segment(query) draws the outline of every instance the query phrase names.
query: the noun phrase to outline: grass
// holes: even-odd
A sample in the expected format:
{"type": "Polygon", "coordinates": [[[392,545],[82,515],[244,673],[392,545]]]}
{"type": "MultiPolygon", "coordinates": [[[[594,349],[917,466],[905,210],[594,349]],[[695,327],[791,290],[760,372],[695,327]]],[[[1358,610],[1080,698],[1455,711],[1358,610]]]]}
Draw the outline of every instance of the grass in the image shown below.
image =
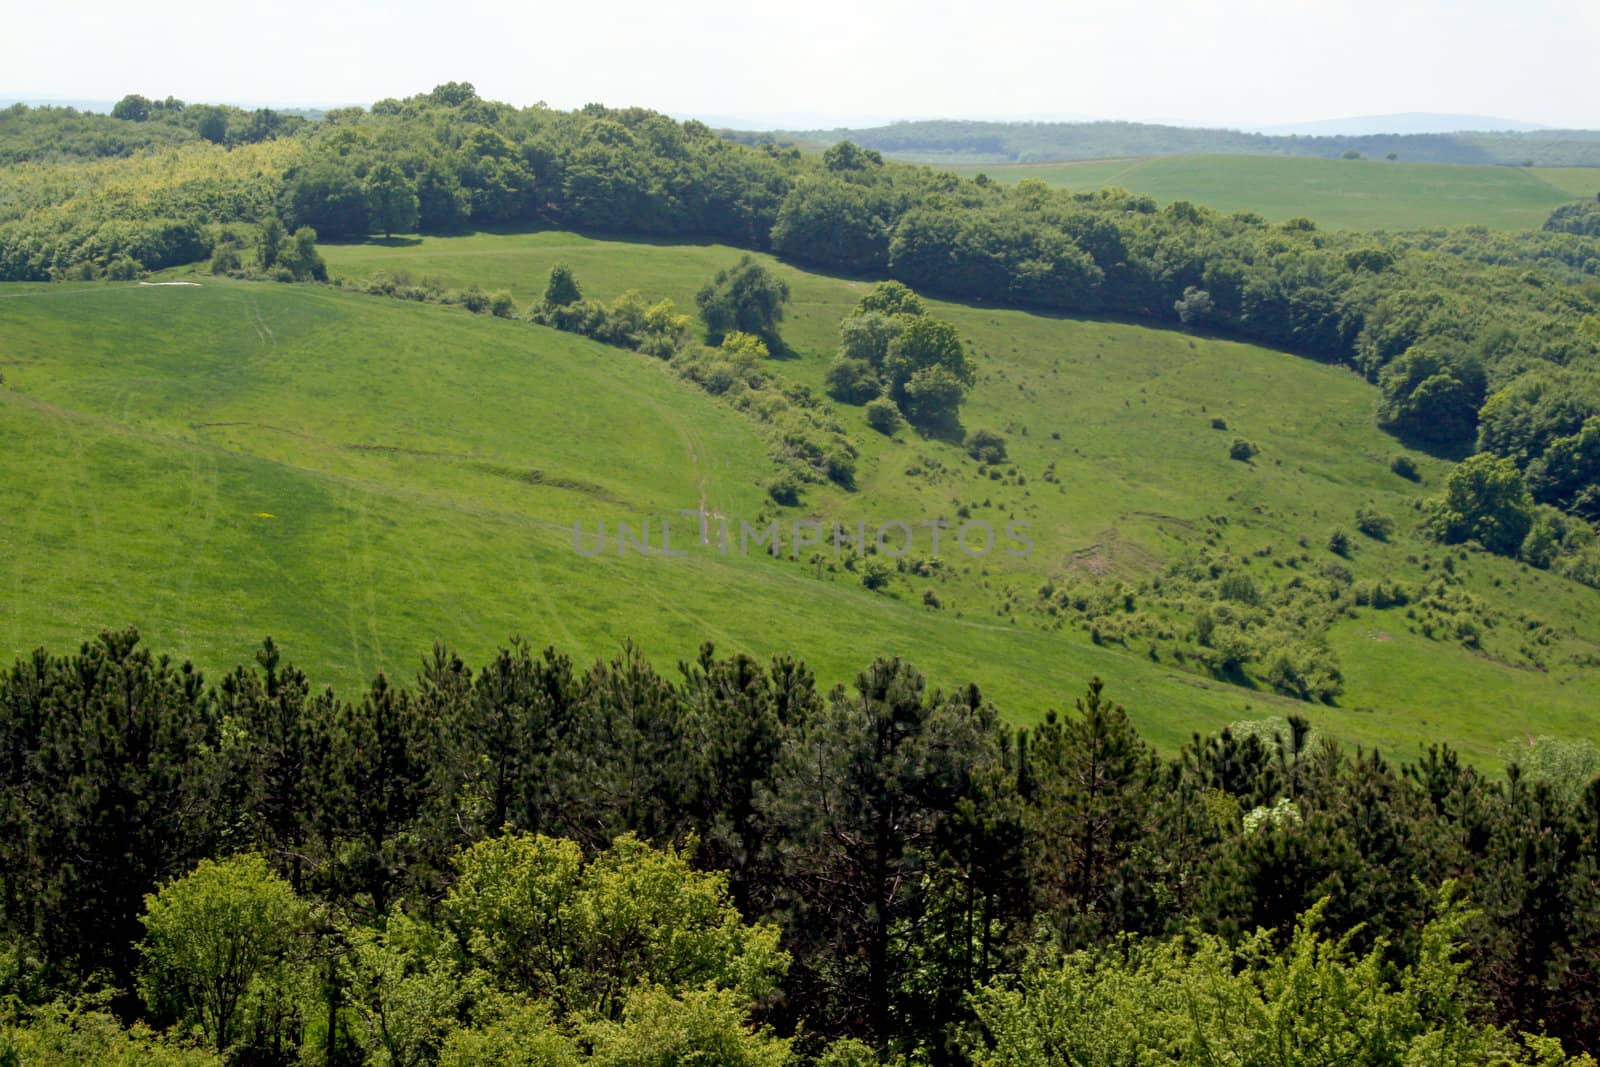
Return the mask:
{"type": "Polygon", "coordinates": [[[1396,230],[1475,225],[1496,229],[1537,229],[1561,203],[1600,192],[1600,170],[1583,168],[1544,169],[1239,155],[1207,155],[1035,164],[966,165],[950,168],[968,177],[981,173],[1006,184],[1028,179],[1080,191],[1118,185],[1165,202],[1182,198],[1225,212],[1251,210],[1274,222],[1305,215],[1329,229],[1396,230]]]}
{"type": "MultiPolygon", "coordinates": [[[[675,378],[661,362],[519,323],[311,287],[223,282],[202,275],[200,288],[9,286],[0,291],[0,329],[6,337],[0,444],[9,460],[0,487],[0,586],[20,591],[0,612],[0,653],[75,642],[97,626],[138,622],[156,645],[192,656],[213,672],[242,660],[268,631],[319,679],[350,687],[380,668],[405,675],[434,637],[478,657],[515,632],[582,656],[608,655],[628,635],[666,666],[706,641],[760,655],[794,650],[827,682],[846,681],[877,651],[908,656],[945,688],[973,679],[1018,722],[1067,703],[1095,673],[1164,749],[1231,720],[1302,710],[1334,737],[1409,753],[1422,741],[1446,739],[1484,761],[1513,733],[1596,734],[1595,672],[1561,661],[1544,672],[1520,669],[1498,650],[1423,639],[1399,610],[1362,613],[1330,634],[1347,677],[1339,707],[1314,706],[1212,680],[1049,622],[1030,608],[1042,583],[1136,582],[1209,542],[1271,579],[1304,537],[1320,567],[1328,531],[1368,502],[1401,519],[1392,544],[1363,541],[1348,566],[1360,577],[1419,578],[1442,555],[1410,533],[1415,500],[1435,490],[1446,465],[1419,455],[1420,488],[1387,470],[1398,445],[1372,428],[1373,390],[1352,374],[1256,347],[1123,324],[936,303],[974,345],[982,375],[963,418],[1007,433],[1024,485],[988,480],[955,444],[870,432],[858,407],[838,410],[861,449],[858,492],[813,487],[799,513],[842,522],[955,518],[958,506],[991,523],[1031,522],[1032,556],[957,559],[937,583],[897,574],[887,594],[867,592],[851,573],[692,546],[688,559],[581,558],[572,550],[571,523],[670,518],[699,500],[736,519],[771,514],[760,485],[772,472],[755,424],[675,378]],[[1235,433],[1262,448],[1250,465],[1226,456],[1235,433]],[[934,583],[944,607],[923,607],[922,588],[934,583]]],[[[587,293],[606,299],[629,287],[689,304],[702,281],[742,254],[733,248],[598,240],[548,232],[325,247],[335,276],[401,269],[535,299],[553,262],[569,262],[587,293]]],[[[1508,616],[1536,605],[1573,653],[1600,651],[1594,592],[1490,556],[1460,561],[1469,588],[1508,616]]],[[[795,293],[784,335],[796,355],[769,364],[778,375],[818,387],[842,317],[867,286],[775,264],[795,293]]]]}

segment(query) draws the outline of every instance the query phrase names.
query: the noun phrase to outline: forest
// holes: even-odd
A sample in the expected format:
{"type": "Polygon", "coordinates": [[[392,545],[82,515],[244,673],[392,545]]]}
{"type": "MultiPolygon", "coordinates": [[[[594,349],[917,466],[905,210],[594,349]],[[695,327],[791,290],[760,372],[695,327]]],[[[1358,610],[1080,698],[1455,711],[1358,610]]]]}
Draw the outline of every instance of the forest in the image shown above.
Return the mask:
{"type": "Polygon", "coordinates": [[[379,676],[359,695],[316,690],[269,638],[251,664],[212,682],[125,632],[105,632],[67,656],[41,650],[0,674],[1,1061],[9,1063],[250,1064],[1111,1064],[1115,1063],[1584,1064],[1600,1043],[1600,792],[1592,746],[1534,745],[1499,780],[1437,745],[1401,761],[1327,741],[1303,718],[1241,722],[1163,757],[1145,742],[1098,678],[1033,729],[1013,729],[974,685],[938,693],[909,662],[877,658],[851,684],[824,692],[801,661],[720,655],[710,645],[663,677],[630,646],[589,667],[515,640],[476,670],[436,645],[409,688],[379,676]]]}

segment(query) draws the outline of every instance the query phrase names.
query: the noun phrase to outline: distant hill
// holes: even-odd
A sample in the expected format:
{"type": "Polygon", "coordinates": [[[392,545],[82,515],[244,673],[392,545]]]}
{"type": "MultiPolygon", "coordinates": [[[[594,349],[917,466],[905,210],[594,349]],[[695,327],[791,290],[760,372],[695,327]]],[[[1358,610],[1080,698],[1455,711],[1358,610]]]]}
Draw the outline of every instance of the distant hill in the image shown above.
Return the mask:
{"type": "Polygon", "coordinates": [[[996,122],[944,120],[904,122],[868,128],[779,132],[774,137],[829,143],[848,140],[901,160],[935,163],[1039,162],[1191,154],[1257,154],[1336,158],[1353,151],[1374,159],[1394,156],[1408,162],[1554,166],[1600,166],[1600,130],[1532,130],[1491,132],[1348,134],[1322,136],[1281,135],[1127,122],[996,122]]]}
{"type": "Polygon", "coordinates": [[[1418,113],[1398,113],[1382,115],[1346,117],[1294,123],[1248,126],[1249,131],[1276,136],[1364,136],[1380,134],[1442,134],[1468,132],[1536,131],[1549,128],[1540,124],[1505,118],[1464,114],[1418,113]]]}

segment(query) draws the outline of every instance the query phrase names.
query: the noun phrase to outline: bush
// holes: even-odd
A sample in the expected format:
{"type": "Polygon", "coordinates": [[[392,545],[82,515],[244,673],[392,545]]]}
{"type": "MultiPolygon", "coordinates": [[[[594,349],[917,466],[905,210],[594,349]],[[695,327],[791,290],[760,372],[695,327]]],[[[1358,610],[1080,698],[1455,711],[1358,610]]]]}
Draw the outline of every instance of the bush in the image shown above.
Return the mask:
{"type": "Polygon", "coordinates": [[[828,479],[844,489],[855,489],[855,458],[843,449],[834,449],[826,454],[822,463],[828,479]]]}
{"type": "Polygon", "coordinates": [[[224,275],[239,271],[242,266],[241,259],[238,248],[230,242],[219,244],[214,251],[209,271],[214,275],[224,275]]]}
{"type": "Polygon", "coordinates": [[[825,374],[825,386],[829,395],[842,402],[852,404],[864,404],[881,392],[881,383],[877,372],[870,363],[865,360],[841,356],[832,361],[825,374]]]}
{"type": "Polygon", "coordinates": [[[783,474],[773,479],[767,486],[768,495],[775,502],[783,506],[797,506],[800,501],[800,484],[794,476],[787,474],[783,474]]]}
{"type": "Polygon", "coordinates": [[[1214,301],[1209,292],[1190,285],[1185,290],[1182,297],[1174,303],[1174,309],[1183,325],[1196,325],[1206,320],[1211,314],[1214,308],[1214,301]]]}
{"type": "Polygon", "coordinates": [[[1359,531],[1370,538],[1386,542],[1393,533],[1394,523],[1391,518],[1379,512],[1374,508],[1369,506],[1358,509],[1356,516],[1356,524],[1359,531]]]}
{"type": "Polygon", "coordinates": [[[1420,473],[1414,461],[1406,455],[1400,454],[1393,457],[1390,463],[1390,468],[1393,473],[1407,480],[1415,482],[1420,480],[1420,473]]]}
{"type": "Polygon", "coordinates": [[[862,568],[860,579],[862,585],[869,590],[880,590],[888,585],[892,574],[892,569],[885,561],[876,557],[872,557],[867,560],[862,568]]]}
{"type": "Polygon", "coordinates": [[[1241,438],[1235,438],[1231,445],[1229,454],[1231,459],[1243,462],[1248,462],[1259,453],[1258,448],[1248,440],[1241,438]]]}
{"type": "Polygon", "coordinates": [[[724,336],[719,348],[735,360],[744,359],[758,360],[767,358],[770,354],[768,344],[759,336],[741,331],[731,331],[724,336]]]}
{"type": "Polygon", "coordinates": [[[105,270],[105,277],[110,280],[119,281],[132,281],[137,279],[144,269],[137,260],[123,254],[111,260],[105,270]]]}
{"type": "Polygon", "coordinates": [[[489,310],[495,317],[506,318],[512,318],[515,314],[515,307],[512,295],[509,291],[501,290],[491,295],[489,299],[489,310]]]}
{"type": "Polygon", "coordinates": [[[1003,463],[1007,458],[1007,439],[1001,434],[990,429],[980,428],[972,431],[967,435],[966,446],[968,454],[981,463],[992,464],[1003,463]]]}
{"type": "Polygon", "coordinates": [[[1342,557],[1349,555],[1351,550],[1351,542],[1348,534],[1341,528],[1337,528],[1330,533],[1327,545],[1329,551],[1342,557]]]}
{"type": "Polygon", "coordinates": [[[880,396],[868,402],[865,409],[866,421],[871,428],[885,435],[893,435],[901,426],[901,415],[895,404],[887,398],[880,396]]]}

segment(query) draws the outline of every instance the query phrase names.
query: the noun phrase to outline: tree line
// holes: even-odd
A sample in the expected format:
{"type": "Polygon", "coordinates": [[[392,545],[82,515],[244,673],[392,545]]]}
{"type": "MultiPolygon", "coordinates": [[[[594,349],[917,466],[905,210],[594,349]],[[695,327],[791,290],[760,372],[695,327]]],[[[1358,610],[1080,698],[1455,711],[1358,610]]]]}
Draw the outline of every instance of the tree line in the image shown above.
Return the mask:
{"type": "Polygon", "coordinates": [[[1400,763],[1319,737],[1303,718],[1238,724],[1159,755],[1097,678],[1068,710],[1025,728],[1008,722],[974,684],[941,692],[906,661],[877,658],[847,687],[823,688],[802,662],[702,651],[664,676],[632,646],[585,668],[558,651],[512,642],[477,669],[436,645],[408,688],[380,676],[359,695],[319,689],[268,639],[254,662],[209,684],[192,666],[154,653],[131,631],[104,633],[69,656],[39,651],[0,674],[0,1052],[132,1044],[154,1057],[221,1054],[235,1063],[664,1063],[696,1054],[714,1063],[1113,1063],[1140,1049],[1146,1062],[1211,1063],[1202,1050],[1227,1047],[1250,1062],[1311,1063],[1335,1042],[1341,1063],[1554,1063],[1600,1045],[1600,768],[1592,745],[1524,746],[1503,778],[1482,774],[1441,744],[1400,763]]]}

